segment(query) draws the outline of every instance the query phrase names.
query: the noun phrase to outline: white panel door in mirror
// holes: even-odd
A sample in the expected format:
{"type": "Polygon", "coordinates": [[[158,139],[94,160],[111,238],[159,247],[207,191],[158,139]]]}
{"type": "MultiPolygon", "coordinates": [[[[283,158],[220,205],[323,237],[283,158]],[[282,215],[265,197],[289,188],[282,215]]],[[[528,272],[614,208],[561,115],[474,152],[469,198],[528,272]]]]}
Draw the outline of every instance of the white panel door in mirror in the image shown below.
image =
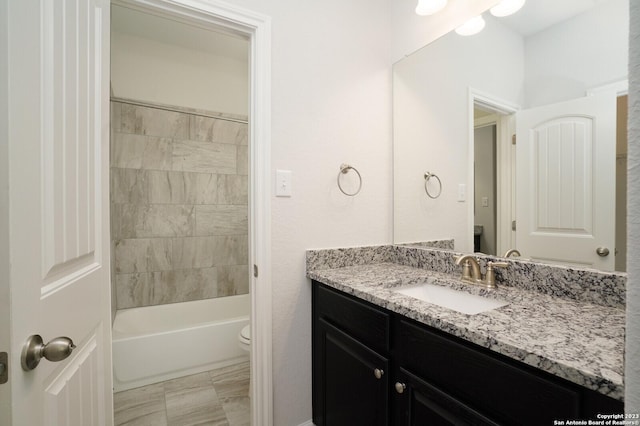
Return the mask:
{"type": "Polygon", "coordinates": [[[615,126],[616,102],[615,93],[606,93],[522,111],[517,114],[517,138],[516,217],[518,224],[516,238],[517,246],[524,256],[541,261],[610,270],[614,270],[615,222],[612,214],[615,210],[615,126]],[[597,250],[600,246],[610,248],[611,256],[598,255],[597,250]]]}

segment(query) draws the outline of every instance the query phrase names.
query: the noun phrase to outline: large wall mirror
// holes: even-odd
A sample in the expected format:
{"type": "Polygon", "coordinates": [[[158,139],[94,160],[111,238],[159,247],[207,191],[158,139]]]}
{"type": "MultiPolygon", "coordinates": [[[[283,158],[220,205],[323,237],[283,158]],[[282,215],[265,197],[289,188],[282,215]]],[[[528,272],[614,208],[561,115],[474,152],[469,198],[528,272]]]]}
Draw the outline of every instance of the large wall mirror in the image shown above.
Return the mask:
{"type": "Polygon", "coordinates": [[[510,249],[517,249],[524,259],[611,271],[624,271],[626,254],[626,108],[629,0],[528,0],[522,9],[511,17],[497,18],[485,13],[486,26],[479,34],[464,37],[451,32],[393,65],[394,179],[394,243],[405,243],[454,238],[456,251],[479,252],[500,256],[510,249]],[[438,194],[441,181],[442,190],[438,197],[430,197],[426,190],[438,194]]]}

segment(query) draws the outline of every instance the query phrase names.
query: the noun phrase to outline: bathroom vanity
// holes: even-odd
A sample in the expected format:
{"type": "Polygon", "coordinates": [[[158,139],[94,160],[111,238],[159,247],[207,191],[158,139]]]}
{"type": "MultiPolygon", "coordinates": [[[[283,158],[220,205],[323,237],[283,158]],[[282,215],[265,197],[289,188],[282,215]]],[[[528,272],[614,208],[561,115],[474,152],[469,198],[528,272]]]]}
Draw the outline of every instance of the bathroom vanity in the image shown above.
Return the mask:
{"type": "MultiPolygon", "coordinates": [[[[455,253],[388,246],[382,248],[330,251],[307,253],[308,275],[313,281],[313,420],[316,425],[334,426],[338,425],[523,424],[537,425],[552,424],[554,420],[596,419],[597,414],[623,413],[623,386],[624,310],[617,306],[609,306],[502,284],[490,291],[460,283],[451,259],[455,253]],[[502,299],[507,305],[473,315],[465,314],[411,297],[396,290],[425,282],[486,298],[502,299]],[[317,262],[322,256],[328,262],[317,262]],[[447,274],[437,270],[450,269],[447,274]]],[[[615,292],[616,283],[607,287],[609,292],[615,292]]]]}

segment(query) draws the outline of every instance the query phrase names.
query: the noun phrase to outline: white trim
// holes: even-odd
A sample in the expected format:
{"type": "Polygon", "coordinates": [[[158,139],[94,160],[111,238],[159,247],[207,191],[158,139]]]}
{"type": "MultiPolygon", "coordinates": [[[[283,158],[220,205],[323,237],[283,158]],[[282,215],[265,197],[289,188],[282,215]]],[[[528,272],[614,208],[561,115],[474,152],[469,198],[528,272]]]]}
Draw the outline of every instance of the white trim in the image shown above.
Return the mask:
{"type": "MultiPolygon", "coordinates": [[[[11,334],[10,271],[10,244],[9,237],[10,233],[9,202],[9,125],[10,121],[9,106],[11,92],[9,85],[9,4],[5,1],[0,1],[0,347],[0,351],[11,352],[11,334]]],[[[12,380],[0,386],[0,425],[11,425],[12,408],[12,396],[11,392],[13,385],[12,380]]],[[[10,365],[10,369],[16,367],[10,365]]]]}
{"type": "Polygon", "coordinates": [[[309,420],[299,425],[300,426],[315,426],[315,424],[311,421],[313,420],[309,420]]]}
{"type": "Polygon", "coordinates": [[[615,82],[590,88],[586,92],[586,96],[593,96],[597,94],[602,92],[615,91],[617,96],[623,96],[628,94],[628,90],[629,84],[627,79],[623,79],[615,82]]]}
{"type": "Polygon", "coordinates": [[[518,105],[497,97],[491,95],[473,88],[469,86],[469,95],[471,102],[472,109],[474,104],[478,104],[485,110],[504,115],[509,115],[515,113],[522,108],[518,105]]]}
{"type": "Polygon", "coordinates": [[[271,177],[270,173],[271,127],[270,105],[271,101],[271,22],[270,17],[215,0],[112,0],[112,3],[172,18],[186,23],[232,34],[250,39],[250,99],[249,103],[250,207],[249,216],[250,266],[258,265],[260,276],[250,278],[252,343],[251,348],[251,408],[252,426],[271,426],[273,421],[272,323],[272,296],[270,248],[271,240],[271,177]]]}
{"type": "MultiPolygon", "coordinates": [[[[512,209],[514,193],[513,181],[515,166],[511,136],[515,130],[512,116],[521,108],[517,105],[469,87],[468,91],[469,129],[469,139],[468,170],[474,170],[474,129],[476,125],[474,118],[474,109],[476,104],[481,106],[485,110],[492,111],[496,114],[485,120],[478,120],[478,125],[486,125],[494,121],[496,125],[496,181],[497,198],[496,203],[496,253],[499,257],[502,252],[509,248],[513,248],[515,243],[511,229],[511,221],[514,216],[512,209]]],[[[467,200],[471,200],[468,204],[468,218],[467,222],[469,245],[473,248],[474,205],[473,201],[474,175],[470,172],[468,178],[467,200]]]]}

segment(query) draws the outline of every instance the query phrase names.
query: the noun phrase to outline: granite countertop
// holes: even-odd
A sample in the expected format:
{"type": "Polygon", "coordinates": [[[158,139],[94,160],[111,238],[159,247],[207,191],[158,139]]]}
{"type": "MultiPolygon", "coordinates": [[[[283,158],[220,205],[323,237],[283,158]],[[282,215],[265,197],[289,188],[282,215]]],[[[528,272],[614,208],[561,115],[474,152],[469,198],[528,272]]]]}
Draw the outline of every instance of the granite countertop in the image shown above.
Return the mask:
{"type": "Polygon", "coordinates": [[[460,282],[453,275],[390,262],[375,263],[306,271],[308,277],[349,294],[509,357],[618,400],[624,400],[623,380],[624,336],[625,314],[624,309],[571,299],[506,285],[490,290],[460,282]],[[394,292],[400,286],[428,282],[507,301],[509,305],[475,315],[467,315],[394,292]]]}

